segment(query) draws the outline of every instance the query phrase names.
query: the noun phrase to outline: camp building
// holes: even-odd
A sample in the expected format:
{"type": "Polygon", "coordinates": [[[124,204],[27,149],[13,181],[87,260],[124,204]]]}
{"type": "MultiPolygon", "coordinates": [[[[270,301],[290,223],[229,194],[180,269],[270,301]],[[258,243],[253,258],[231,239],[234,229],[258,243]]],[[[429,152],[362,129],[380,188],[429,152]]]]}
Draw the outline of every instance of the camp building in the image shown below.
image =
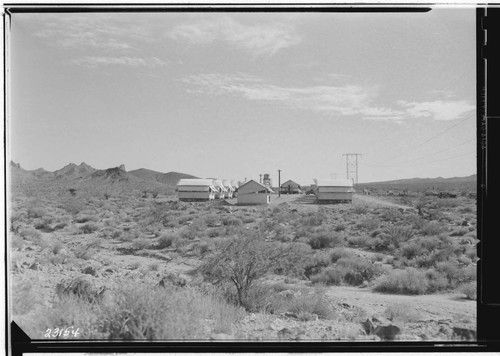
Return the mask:
{"type": "Polygon", "coordinates": [[[281,185],[280,190],[281,194],[298,194],[302,192],[301,190],[301,186],[297,183],[291,180],[289,180],[282,184],[281,185]]]}
{"type": "Polygon", "coordinates": [[[354,191],[353,184],[353,180],[337,180],[319,179],[315,179],[315,184],[314,191],[318,201],[326,203],[329,202],[352,202],[352,198],[354,191]]]}
{"type": "Polygon", "coordinates": [[[215,196],[218,191],[214,185],[212,179],[180,179],[177,185],[178,198],[182,201],[193,201],[214,200],[215,196]]]}
{"type": "Polygon", "coordinates": [[[242,184],[237,190],[237,204],[245,205],[260,204],[266,204],[270,203],[270,194],[274,192],[268,187],[264,185],[253,180],[249,180],[242,184]]]}

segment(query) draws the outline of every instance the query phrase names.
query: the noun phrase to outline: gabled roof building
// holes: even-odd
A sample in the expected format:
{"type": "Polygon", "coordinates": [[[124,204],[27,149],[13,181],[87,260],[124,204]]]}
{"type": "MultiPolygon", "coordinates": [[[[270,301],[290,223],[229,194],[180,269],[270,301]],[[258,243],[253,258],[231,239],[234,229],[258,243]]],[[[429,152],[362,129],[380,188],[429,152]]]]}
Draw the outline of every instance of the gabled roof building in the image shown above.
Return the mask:
{"type": "Polygon", "coordinates": [[[200,201],[211,200],[215,199],[215,197],[217,190],[213,183],[213,179],[180,179],[177,185],[177,189],[178,195],[180,201],[200,201]]]}
{"type": "Polygon", "coordinates": [[[274,192],[268,187],[264,185],[253,180],[249,180],[242,184],[237,190],[237,203],[243,205],[266,204],[270,203],[270,194],[274,192]]]}
{"type": "Polygon", "coordinates": [[[324,203],[333,202],[331,203],[340,202],[352,202],[352,197],[354,192],[353,181],[351,180],[337,180],[319,179],[315,179],[315,187],[313,188],[318,201],[324,203]]]}

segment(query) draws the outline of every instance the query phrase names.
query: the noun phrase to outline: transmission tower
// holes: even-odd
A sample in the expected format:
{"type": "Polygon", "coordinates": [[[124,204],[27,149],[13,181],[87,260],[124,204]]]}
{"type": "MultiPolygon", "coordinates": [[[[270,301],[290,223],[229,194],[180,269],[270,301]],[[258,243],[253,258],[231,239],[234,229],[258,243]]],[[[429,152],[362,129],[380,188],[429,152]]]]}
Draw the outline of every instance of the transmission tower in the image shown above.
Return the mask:
{"type": "Polygon", "coordinates": [[[347,153],[342,155],[343,157],[346,156],[346,178],[348,179],[352,179],[354,184],[358,185],[358,156],[362,155],[358,153],[347,153]]]}

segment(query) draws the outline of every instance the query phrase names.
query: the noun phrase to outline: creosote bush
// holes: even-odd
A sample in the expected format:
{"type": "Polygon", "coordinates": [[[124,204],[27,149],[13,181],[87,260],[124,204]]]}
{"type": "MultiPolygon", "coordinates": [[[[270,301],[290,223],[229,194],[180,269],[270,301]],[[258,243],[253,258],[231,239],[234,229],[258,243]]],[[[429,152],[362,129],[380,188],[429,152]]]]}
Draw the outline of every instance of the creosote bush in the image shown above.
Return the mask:
{"type": "Polygon", "coordinates": [[[233,284],[236,290],[235,298],[239,304],[246,307],[250,304],[249,295],[252,285],[260,278],[271,271],[298,275],[303,274],[306,262],[311,252],[307,245],[296,243],[288,244],[276,242],[266,242],[257,232],[246,230],[240,230],[240,236],[231,238],[220,246],[215,246],[216,250],[212,255],[207,257],[199,269],[205,279],[216,284],[222,282],[233,284]]]}
{"type": "Polygon", "coordinates": [[[214,292],[202,293],[192,288],[165,288],[133,280],[125,279],[117,282],[115,287],[101,293],[102,297],[95,297],[96,288],[85,283],[76,282],[72,285],[58,287],[59,297],[48,307],[34,316],[31,321],[22,324],[31,337],[40,338],[47,328],[64,328],[71,324],[79,328],[80,334],[77,338],[88,339],[144,340],[177,339],[208,339],[211,333],[231,333],[233,324],[244,316],[244,312],[239,308],[229,304],[214,292]]]}
{"type": "Polygon", "coordinates": [[[399,270],[393,271],[387,275],[380,278],[376,283],[373,291],[385,293],[399,294],[418,295],[427,293],[429,283],[425,274],[425,273],[414,268],[410,267],[404,270],[399,270]]]}

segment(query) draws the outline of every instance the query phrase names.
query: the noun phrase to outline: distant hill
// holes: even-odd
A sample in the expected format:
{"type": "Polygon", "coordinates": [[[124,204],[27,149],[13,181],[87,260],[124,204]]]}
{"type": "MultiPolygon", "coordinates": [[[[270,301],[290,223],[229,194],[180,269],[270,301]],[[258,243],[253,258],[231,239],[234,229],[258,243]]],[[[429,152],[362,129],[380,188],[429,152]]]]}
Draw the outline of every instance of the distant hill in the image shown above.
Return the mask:
{"type": "Polygon", "coordinates": [[[182,173],[174,172],[163,173],[147,169],[139,169],[128,172],[128,173],[136,177],[146,181],[153,181],[162,183],[167,185],[174,186],[177,184],[180,179],[191,178],[197,178],[197,177],[187,174],[182,173]]]}
{"type": "Polygon", "coordinates": [[[417,178],[405,179],[386,181],[365,183],[361,183],[358,185],[364,185],[387,184],[391,185],[398,184],[422,184],[445,183],[452,183],[473,182],[477,182],[477,173],[472,175],[464,177],[441,178],[443,177],[431,178],[417,178]]]}
{"type": "Polygon", "coordinates": [[[76,164],[70,163],[64,167],[60,169],[53,172],[54,178],[71,180],[78,179],[84,179],[92,175],[92,174],[98,170],[88,165],[84,162],[77,166],[76,164]]]}
{"type": "Polygon", "coordinates": [[[378,182],[362,183],[357,184],[359,188],[382,189],[405,189],[417,191],[423,191],[431,189],[436,190],[474,191],[476,189],[477,181],[477,174],[464,177],[460,177],[444,178],[440,177],[434,178],[416,178],[387,181],[378,182]]]}
{"type": "Polygon", "coordinates": [[[103,170],[96,170],[88,177],[92,180],[99,179],[99,180],[118,181],[127,181],[130,179],[130,175],[126,172],[124,164],[120,166],[103,170]]]}

